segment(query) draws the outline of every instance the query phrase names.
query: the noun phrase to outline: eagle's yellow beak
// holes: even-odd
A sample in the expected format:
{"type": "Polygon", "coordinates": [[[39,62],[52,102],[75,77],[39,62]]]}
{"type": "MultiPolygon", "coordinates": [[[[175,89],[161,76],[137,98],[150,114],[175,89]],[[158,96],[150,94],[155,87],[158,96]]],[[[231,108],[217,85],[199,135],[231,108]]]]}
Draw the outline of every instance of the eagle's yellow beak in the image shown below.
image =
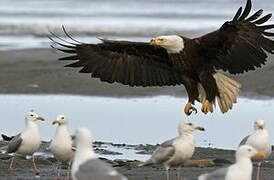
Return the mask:
{"type": "Polygon", "coordinates": [[[194,128],[201,131],[205,131],[205,129],[203,127],[197,126],[194,128]]]}
{"type": "Polygon", "coordinates": [[[57,122],[59,124],[61,123],[57,120],[54,120],[52,123],[54,126],[57,122]]]}
{"type": "Polygon", "coordinates": [[[36,120],[39,120],[44,121],[45,119],[44,118],[39,116],[39,117],[36,118],[36,120]]]}
{"type": "Polygon", "coordinates": [[[264,126],[263,125],[259,125],[259,129],[264,129],[264,126]]]}
{"type": "Polygon", "coordinates": [[[156,45],[156,38],[153,38],[150,42],[151,45],[156,45]]]}
{"type": "Polygon", "coordinates": [[[265,158],[263,157],[265,157],[264,153],[259,152],[254,155],[257,157],[265,158]]]}
{"type": "Polygon", "coordinates": [[[151,45],[158,45],[162,43],[163,43],[164,40],[161,38],[153,38],[150,42],[151,45]]]}

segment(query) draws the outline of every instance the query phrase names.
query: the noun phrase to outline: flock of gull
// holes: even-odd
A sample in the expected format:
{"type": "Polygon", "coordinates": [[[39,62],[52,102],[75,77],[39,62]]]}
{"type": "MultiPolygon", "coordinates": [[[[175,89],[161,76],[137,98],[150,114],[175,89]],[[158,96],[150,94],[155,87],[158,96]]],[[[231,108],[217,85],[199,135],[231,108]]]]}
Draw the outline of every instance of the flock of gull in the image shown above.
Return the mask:
{"type": "MultiPolygon", "coordinates": [[[[70,171],[73,180],[125,180],[128,178],[118,172],[110,165],[97,158],[92,146],[92,136],[90,131],[86,128],[78,128],[75,133],[75,137],[70,135],[68,129],[68,121],[66,115],[60,115],[51,124],[58,124],[55,134],[50,144],[49,148],[59,164],[56,179],[61,179],[60,172],[60,163],[69,163],[66,179],[70,179],[70,171]]],[[[235,154],[236,162],[228,167],[219,169],[215,171],[200,175],[197,179],[200,180],[251,180],[253,167],[252,160],[256,161],[258,165],[257,180],[259,179],[260,169],[261,163],[270,155],[272,150],[270,142],[270,138],[268,132],[265,128],[265,121],[259,120],[254,122],[254,132],[242,140],[235,154]]],[[[152,155],[147,161],[140,164],[139,166],[146,166],[154,164],[163,164],[166,170],[166,179],[169,180],[169,167],[177,167],[176,177],[180,180],[180,167],[193,156],[195,149],[195,139],[193,133],[196,130],[205,131],[203,127],[197,126],[188,121],[181,121],[178,126],[178,136],[159,145],[152,155]]],[[[32,155],[32,160],[34,172],[38,173],[39,171],[36,166],[33,153],[38,150],[41,144],[41,139],[36,121],[38,120],[45,121],[42,117],[33,112],[29,112],[25,118],[25,128],[21,133],[11,138],[7,146],[1,148],[1,150],[6,150],[6,153],[13,153],[8,169],[12,172],[14,158],[17,154],[26,155],[32,155]]]]}

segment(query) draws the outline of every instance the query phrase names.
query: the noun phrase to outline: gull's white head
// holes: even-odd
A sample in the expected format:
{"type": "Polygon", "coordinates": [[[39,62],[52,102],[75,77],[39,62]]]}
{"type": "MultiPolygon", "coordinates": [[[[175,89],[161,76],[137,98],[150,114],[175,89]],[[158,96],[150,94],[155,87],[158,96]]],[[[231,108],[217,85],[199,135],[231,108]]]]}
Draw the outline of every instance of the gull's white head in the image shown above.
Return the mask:
{"type": "Polygon", "coordinates": [[[79,128],[76,130],[75,137],[76,145],[78,148],[78,145],[85,146],[87,146],[91,148],[92,146],[92,136],[90,131],[86,128],[79,128]]]}
{"type": "Polygon", "coordinates": [[[34,122],[38,120],[44,121],[44,118],[43,118],[39,116],[35,113],[33,112],[29,112],[25,117],[25,121],[28,122],[34,122]]]}
{"type": "Polygon", "coordinates": [[[195,126],[194,124],[189,121],[181,121],[179,124],[178,128],[179,134],[180,135],[182,135],[186,133],[191,133],[195,130],[199,130],[202,131],[206,130],[204,128],[199,126],[195,126]]]}
{"type": "Polygon", "coordinates": [[[258,120],[254,122],[254,130],[259,130],[259,129],[263,130],[265,126],[265,122],[262,120],[258,120]]]}
{"type": "Polygon", "coordinates": [[[178,53],[184,49],[184,41],[180,36],[174,35],[169,35],[165,36],[161,36],[153,38],[150,42],[151,45],[157,45],[161,46],[166,49],[168,53],[178,53]]]}
{"type": "Polygon", "coordinates": [[[60,125],[67,124],[68,122],[67,117],[64,115],[60,115],[56,117],[58,118],[52,122],[53,125],[57,123],[60,125]]]}
{"type": "Polygon", "coordinates": [[[252,147],[248,145],[243,145],[239,147],[236,153],[236,158],[237,160],[241,158],[250,158],[250,159],[255,156],[257,157],[264,158],[265,155],[263,153],[259,152],[258,152],[252,147]]]}

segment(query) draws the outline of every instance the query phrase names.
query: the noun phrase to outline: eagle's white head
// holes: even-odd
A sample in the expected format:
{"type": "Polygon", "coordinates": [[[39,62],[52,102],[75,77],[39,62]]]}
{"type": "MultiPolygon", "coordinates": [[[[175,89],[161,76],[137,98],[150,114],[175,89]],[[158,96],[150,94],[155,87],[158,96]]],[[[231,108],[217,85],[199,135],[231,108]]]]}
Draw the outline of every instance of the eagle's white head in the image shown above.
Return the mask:
{"type": "Polygon", "coordinates": [[[184,49],[184,41],[180,36],[174,35],[169,35],[165,36],[160,36],[152,39],[150,42],[151,45],[157,45],[161,46],[166,49],[168,53],[178,53],[184,49]]]}

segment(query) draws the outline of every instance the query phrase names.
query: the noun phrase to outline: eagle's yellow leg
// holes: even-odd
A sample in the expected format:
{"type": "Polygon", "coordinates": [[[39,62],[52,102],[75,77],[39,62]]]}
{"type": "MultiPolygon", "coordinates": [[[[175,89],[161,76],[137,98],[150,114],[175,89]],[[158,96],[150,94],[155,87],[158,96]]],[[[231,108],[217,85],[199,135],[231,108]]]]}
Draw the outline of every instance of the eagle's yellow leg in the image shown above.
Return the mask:
{"type": "Polygon", "coordinates": [[[206,114],[209,112],[210,104],[210,103],[207,99],[203,104],[201,108],[201,111],[206,114]]]}
{"type": "Polygon", "coordinates": [[[191,102],[188,102],[186,105],[184,110],[185,114],[189,116],[189,114],[190,116],[192,112],[195,111],[195,113],[197,113],[197,109],[194,107],[193,107],[191,102]]]}

